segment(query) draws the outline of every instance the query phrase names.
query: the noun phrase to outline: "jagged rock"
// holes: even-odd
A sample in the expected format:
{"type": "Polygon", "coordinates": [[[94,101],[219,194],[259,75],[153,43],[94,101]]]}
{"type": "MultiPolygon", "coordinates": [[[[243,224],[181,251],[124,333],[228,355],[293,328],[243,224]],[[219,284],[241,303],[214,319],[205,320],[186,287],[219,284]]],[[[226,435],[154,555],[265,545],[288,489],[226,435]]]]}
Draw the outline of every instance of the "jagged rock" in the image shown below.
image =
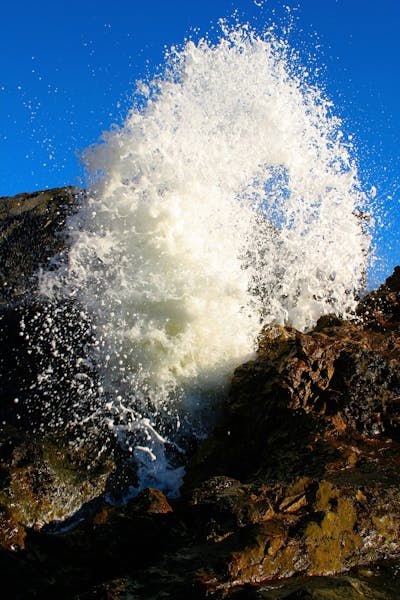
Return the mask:
{"type": "Polygon", "coordinates": [[[134,511],[149,514],[165,514],[173,511],[172,507],[163,493],[159,490],[151,488],[147,488],[140,493],[138,495],[131,504],[132,504],[134,511]]]}
{"type": "Polygon", "coordinates": [[[0,507],[0,548],[10,551],[15,551],[24,548],[24,542],[26,535],[25,528],[16,520],[15,515],[11,513],[7,508],[0,507]]]}
{"type": "Polygon", "coordinates": [[[76,382],[71,372],[73,364],[82,357],[83,348],[90,338],[90,328],[75,303],[64,301],[53,307],[36,293],[36,274],[39,267],[48,268],[52,258],[65,249],[67,240],[65,229],[67,217],[73,213],[85,196],[84,192],[75,188],[57,188],[35,193],[0,198],[0,338],[2,342],[2,351],[0,359],[0,422],[19,426],[39,420],[44,412],[44,404],[49,401],[35,393],[37,381],[48,368],[54,371],[52,388],[45,391],[45,395],[62,398],[61,407],[52,406],[53,418],[58,419],[57,411],[64,411],[64,421],[68,422],[70,415],[65,412],[67,405],[72,406],[77,400],[72,398],[76,390],[76,382]]]}
{"type": "MultiPolygon", "coordinates": [[[[35,284],[34,271],[65,247],[64,220],[76,208],[77,190],[66,188],[0,199],[0,277],[2,285],[0,325],[4,351],[0,375],[0,408],[3,425],[0,441],[0,565],[3,587],[13,589],[15,598],[131,598],[147,600],[222,598],[354,598],[362,596],[384,600],[398,596],[397,573],[400,547],[400,266],[380,289],[360,300],[356,319],[350,323],[330,314],[321,318],[313,330],[306,333],[276,326],[263,330],[256,358],[236,370],[218,428],[198,449],[187,468],[182,498],[170,502],[159,490],[145,490],[122,506],[110,503],[110,492],[120,486],[120,498],[135,478],[134,466],[121,449],[111,452],[93,422],[93,435],[97,443],[71,445],[81,413],[96,397],[90,386],[96,388],[95,373],[69,371],[62,359],[51,360],[54,381],[35,394],[35,381],[43,372],[43,365],[32,353],[35,335],[40,335],[42,325],[41,310],[31,292],[35,284]],[[43,422],[42,408],[50,401],[52,418],[43,422]],[[26,334],[23,320],[37,324],[26,334]],[[81,381],[91,382],[82,394],[81,381]]],[[[85,343],[90,343],[90,323],[82,323],[78,306],[59,304],[51,320],[56,331],[58,318],[71,324],[60,328],[66,340],[54,340],[74,349],[74,363],[83,368],[85,343]]]]}
{"type": "Polygon", "coordinates": [[[130,569],[123,578],[112,579],[94,587],[80,598],[110,597],[163,598],[258,598],[357,597],[357,592],[373,598],[392,598],[396,585],[396,570],[382,578],[377,567],[360,572],[360,565],[375,564],[399,553],[400,507],[399,370],[398,329],[394,318],[386,319],[385,329],[371,327],[369,321],[348,323],[334,316],[322,317],[313,331],[302,333],[289,328],[272,327],[262,334],[257,358],[236,370],[231,390],[220,425],[199,450],[188,466],[183,497],[174,508],[174,525],[181,533],[163,554],[144,568],[130,569]],[[351,574],[337,578],[327,576],[341,571],[351,574]]]}
{"type": "MultiPolygon", "coordinates": [[[[67,248],[66,220],[85,198],[85,193],[75,188],[56,188],[41,192],[0,198],[0,335],[2,342],[0,365],[0,506],[4,531],[16,524],[17,529],[30,526],[40,527],[50,521],[64,520],[83,506],[108,490],[109,481],[121,481],[120,457],[114,440],[97,421],[83,427],[80,423],[90,415],[97,398],[96,389],[98,383],[92,367],[86,359],[85,348],[91,339],[90,325],[77,304],[71,301],[60,301],[53,305],[36,293],[35,271],[40,267],[49,268],[52,257],[67,248]]],[[[3,535],[3,547],[8,544],[3,535]]]]}
{"type": "MultiPolygon", "coordinates": [[[[170,549],[181,542],[185,534],[167,499],[157,490],[148,490],[123,506],[111,506],[105,501],[93,513],[84,515],[75,523],[75,527],[56,532],[52,528],[46,527],[39,531],[28,529],[24,543],[24,550],[12,552],[8,571],[3,574],[2,582],[5,587],[11,581],[16,598],[32,597],[37,598],[51,597],[64,598],[84,597],[87,591],[94,589],[87,597],[98,597],[96,588],[102,588],[105,582],[110,582],[111,589],[123,591],[122,583],[111,583],[116,578],[125,580],[124,574],[131,572],[142,572],[148,565],[157,563],[161,556],[169,554],[170,549]]],[[[4,565],[0,551],[0,568],[4,565]]]]}
{"type": "Polygon", "coordinates": [[[359,315],[368,307],[367,318],[362,322],[348,322],[330,316],[322,317],[313,331],[302,333],[289,328],[270,327],[261,335],[257,358],[236,370],[222,420],[215,432],[200,448],[188,467],[184,490],[206,516],[202,527],[208,541],[215,541],[215,551],[220,557],[216,568],[212,560],[204,567],[201,580],[206,589],[213,592],[239,584],[260,582],[301,573],[320,575],[340,572],[399,552],[400,506],[399,480],[400,452],[400,359],[398,305],[400,294],[396,271],[383,287],[362,302],[359,315]],[[372,324],[373,309],[381,314],[385,313],[378,329],[372,324]]]}
{"type": "Polygon", "coordinates": [[[261,339],[258,357],[236,370],[222,423],[200,450],[189,469],[185,485],[190,487],[212,475],[225,474],[247,482],[259,478],[271,481],[289,481],[298,474],[315,476],[325,473],[330,463],[356,461],[357,446],[362,444],[373,449],[382,444],[390,444],[399,439],[400,397],[400,375],[398,342],[395,336],[387,336],[365,329],[360,325],[334,320],[334,325],[324,317],[310,333],[303,333],[287,328],[274,327],[265,332],[261,339]]]}

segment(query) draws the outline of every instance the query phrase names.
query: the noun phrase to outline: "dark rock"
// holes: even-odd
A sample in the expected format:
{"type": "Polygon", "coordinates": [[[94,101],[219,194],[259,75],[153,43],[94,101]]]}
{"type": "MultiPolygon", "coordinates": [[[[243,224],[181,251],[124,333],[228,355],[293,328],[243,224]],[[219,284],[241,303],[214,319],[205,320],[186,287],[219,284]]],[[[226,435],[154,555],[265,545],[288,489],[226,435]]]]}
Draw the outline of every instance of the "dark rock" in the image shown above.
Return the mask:
{"type": "MultiPolygon", "coordinates": [[[[198,450],[187,469],[184,492],[203,519],[202,530],[209,544],[215,542],[219,558],[217,566],[210,560],[203,570],[201,581],[208,591],[226,590],[239,583],[252,583],[288,577],[298,573],[317,575],[340,572],[399,552],[398,536],[400,524],[399,464],[400,372],[399,322],[397,316],[399,289],[396,283],[396,272],[379,293],[385,300],[385,318],[377,329],[370,320],[350,323],[333,316],[322,317],[313,331],[302,333],[289,328],[271,327],[261,335],[257,358],[236,370],[222,420],[214,433],[198,450]]],[[[376,294],[362,301],[371,308],[373,302],[383,305],[376,294]]]]}
{"type": "Polygon", "coordinates": [[[77,405],[77,381],[72,369],[78,359],[83,357],[85,345],[90,341],[90,325],[82,316],[78,306],[71,302],[58,302],[55,307],[36,293],[38,268],[49,269],[53,258],[67,248],[66,220],[85,198],[85,193],[75,188],[57,188],[40,192],[0,198],[0,337],[3,351],[0,358],[0,422],[18,426],[40,424],[48,398],[62,400],[60,407],[52,406],[53,420],[59,418],[61,412],[66,422],[70,421],[67,406],[77,405]],[[54,373],[51,384],[38,386],[38,379],[42,380],[46,370],[54,373]]]}
{"type": "Polygon", "coordinates": [[[186,480],[186,487],[190,487],[212,475],[222,474],[248,481],[260,478],[270,481],[290,481],[295,475],[321,475],[326,471],[327,463],[338,461],[350,445],[368,444],[374,448],[378,440],[399,440],[400,390],[399,346],[396,337],[375,333],[354,323],[340,322],[323,328],[320,321],[312,332],[303,333],[287,328],[274,327],[265,332],[261,339],[258,357],[236,370],[222,423],[201,449],[192,462],[186,480]],[[337,439],[343,440],[342,450],[338,449],[337,439]]]}
{"type": "Polygon", "coordinates": [[[147,488],[138,495],[131,504],[135,512],[151,514],[165,514],[173,511],[172,507],[163,493],[159,490],[151,488],[147,488]]]}
{"type": "Polygon", "coordinates": [[[380,286],[377,290],[373,291],[360,301],[357,312],[363,321],[364,325],[374,330],[382,331],[393,330],[399,332],[400,314],[400,266],[396,266],[391,276],[387,278],[384,284],[380,286]]]}
{"type": "Polygon", "coordinates": [[[229,597],[235,600],[304,600],[308,599],[321,600],[358,600],[363,597],[373,600],[395,600],[398,595],[398,565],[387,560],[386,564],[378,564],[374,569],[364,568],[354,569],[341,576],[311,577],[294,577],[282,585],[282,582],[275,584],[271,583],[267,585],[238,587],[229,597]]]}
{"type": "Polygon", "coordinates": [[[35,272],[39,266],[47,264],[52,257],[62,251],[65,245],[65,231],[66,218],[76,210],[78,198],[83,199],[84,193],[76,188],[67,187],[47,190],[34,193],[23,193],[16,196],[0,198],[0,304],[22,297],[35,286],[34,280],[35,272]]]}
{"type": "Polygon", "coordinates": [[[14,514],[12,514],[7,508],[0,507],[0,548],[10,551],[16,551],[24,548],[24,541],[26,536],[26,532],[23,526],[19,523],[14,514]]]}
{"type": "MultiPolygon", "coordinates": [[[[167,555],[175,544],[181,543],[185,533],[171,510],[164,512],[153,511],[148,505],[143,507],[143,497],[131,501],[125,506],[113,507],[104,503],[95,514],[85,518],[72,529],[49,533],[44,529],[39,532],[31,529],[27,531],[24,550],[19,553],[13,551],[13,558],[18,557],[3,578],[4,586],[11,580],[16,597],[32,597],[36,598],[111,597],[108,593],[123,593],[131,580],[126,574],[131,572],[140,573],[150,565],[155,565],[162,555],[167,555]]],[[[159,491],[155,494],[150,490],[149,495],[158,497],[157,504],[166,507],[168,502],[159,491]]],[[[2,565],[0,554],[0,570],[2,565]]]]}

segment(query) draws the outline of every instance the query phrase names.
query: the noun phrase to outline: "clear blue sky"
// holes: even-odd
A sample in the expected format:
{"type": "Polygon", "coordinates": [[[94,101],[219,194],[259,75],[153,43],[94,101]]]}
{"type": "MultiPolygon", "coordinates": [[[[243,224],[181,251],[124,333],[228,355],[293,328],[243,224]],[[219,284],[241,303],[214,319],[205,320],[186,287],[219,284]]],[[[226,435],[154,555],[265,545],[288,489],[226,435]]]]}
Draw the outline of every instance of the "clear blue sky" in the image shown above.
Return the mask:
{"type": "Polygon", "coordinates": [[[82,173],[76,155],[113,123],[121,123],[130,103],[136,80],[152,72],[162,60],[165,46],[181,43],[194,26],[205,34],[219,18],[229,16],[236,8],[240,17],[262,29],[263,24],[279,19],[286,11],[284,5],[291,7],[295,24],[289,40],[308,61],[308,52],[316,56],[315,63],[322,68],[321,80],[344,122],[346,133],[354,135],[361,175],[366,189],[374,185],[387,213],[384,230],[377,236],[378,254],[385,262],[377,264],[375,280],[382,279],[400,260],[400,172],[400,2],[396,0],[264,0],[156,0],[145,2],[134,0],[85,1],[16,1],[3,3],[0,12],[0,196],[67,184],[79,184],[82,173]]]}

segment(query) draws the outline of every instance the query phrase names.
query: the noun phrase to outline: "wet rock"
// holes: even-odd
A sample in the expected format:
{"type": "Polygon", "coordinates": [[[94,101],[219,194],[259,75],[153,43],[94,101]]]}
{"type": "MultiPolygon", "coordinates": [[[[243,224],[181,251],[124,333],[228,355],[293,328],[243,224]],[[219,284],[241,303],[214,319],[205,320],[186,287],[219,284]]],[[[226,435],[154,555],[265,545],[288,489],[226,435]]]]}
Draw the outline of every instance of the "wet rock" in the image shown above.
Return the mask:
{"type": "Polygon", "coordinates": [[[373,569],[364,568],[354,569],[343,575],[339,576],[313,577],[309,578],[303,577],[294,577],[283,585],[271,583],[267,585],[239,587],[228,596],[235,600],[306,600],[310,599],[327,600],[358,600],[362,598],[370,600],[394,600],[398,595],[398,564],[389,562],[378,565],[373,569]]]}
{"type": "Polygon", "coordinates": [[[215,432],[203,445],[191,463],[186,480],[186,487],[191,488],[211,475],[223,474],[245,481],[261,478],[270,481],[288,482],[299,474],[316,476],[324,474],[331,464],[357,462],[357,456],[364,453],[366,446],[372,449],[385,441],[389,444],[399,439],[400,397],[400,354],[397,336],[374,332],[358,324],[322,318],[312,332],[302,333],[289,328],[271,327],[261,336],[258,358],[236,369],[222,422],[215,432]]]}
{"type": "Polygon", "coordinates": [[[165,495],[159,490],[151,488],[147,488],[140,493],[138,495],[131,504],[135,512],[151,514],[165,514],[173,511],[173,510],[165,495]]]}
{"type": "MultiPolygon", "coordinates": [[[[0,198],[0,335],[2,342],[0,361],[0,507],[3,512],[3,530],[7,531],[6,519],[22,531],[29,526],[39,529],[46,523],[64,521],[109,491],[110,482],[122,481],[122,468],[116,442],[103,423],[89,418],[96,411],[98,380],[85,350],[92,341],[91,325],[77,303],[70,300],[52,302],[37,294],[37,269],[52,269],[52,258],[68,249],[67,219],[85,199],[85,193],[75,188],[56,188],[41,192],[0,198]]],[[[130,469],[131,484],[135,483],[134,473],[130,469]]]]}
{"type": "Polygon", "coordinates": [[[24,541],[26,536],[26,532],[24,528],[16,519],[14,515],[10,511],[3,507],[0,507],[0,548],[10,551],[16,551],[24,548],[24,541]]]}
{"type": "Polygon", "coordinates": [[[148,600],[220,598],[396,598],[400,544],[400,267],[379,289],[360,300],[356,319],[350,323],[330,314],[321,318],[313,330],[305,333],[277,326],[266,328],[260,336],[257,357],[236,369],[220,422],[213,434],[198,448],[188,466],[181,499],[169,500],[159,490],[148,489],[126,502],[125,492],[136,483],[134,465],[123,450],[113,446],[94,419],[89,443],[81,443],[79,420],[96,402],[97,380],[85,358],[85,346],[90,344],[90,323],[84,322],[78,305],[43,306],[33,292],[37,267],[50,264],[49,258],[65,247],[64,222],[78,201],[74,190],[64,189],[0,200],[2,302],[0,324],[5,350],[0,371],[0,408],[3,425],[0,437],[0,565],[3,587],[13,589],[16,598],[131,598],[148,600]],[[61,358],[67,348],[75,348],[71,370],[61,358]],[[46,365],[51,367],[49,381],[35,388],[35,381],[46,373],[46,365]],[[32,350],[40,345],[44,359],[32,350]],[[45,341],[35,344],[45,330],[45,341]],[[58,351],[48,360],[55,343],[58,351]]]}
{"type": "Polygon", "coordinates": [[[346,322],[334,316],[322,317],[314,330],[306,333],[276,326],[266,329],[261,336],[257,358],[236,370],[222,420],[214,433],[200,448],[187,469],[184,492],[202,517],[202,530],[209,545],[213,544],[219,560],[204,566],[200,579],[205,589],[215,594],[220,590],[228,590],[236,585],[285,578],[301,573],[315,576],[343,572],[357,565],[369,563],[399,553],[398,537],[400,524],[399,463],[400,372],[397,309],[400,287],[396,283],[397,270],[378,294],[385,299],[385,318],[377,328],[371,324],[372,303],[382,306],[377,294],[364,300],[363,307],[369,306],[369,318],[359,322],[346,322]]]}
{"type": "MultiPolygon", "coordinates": [[[[122,597],[129,587],[132,591],[136,586],[143,587],[143,582],[136,583],[129,574],[144,573],[150,565],[156,565],[161,556],[169,554],[171,548],[182,543],[185,533],[180,522],[171,510],[156,512],[142,499],[157,496],[157,504],[166,507],[170,504],[161,492],[150,490],[124,506],[110,506],[105,501],[94,514],[83,516],[73,527],[56,532],[46,527],[39,531],[28,528],[23,552],[12,552],[13,561],[3,579],[4,586],[11,580],[16,597],[43,598],[47,597],[74,598],[122,597]]],[[[4,564],[0,553],[0,568],[4,564]]]]}
{"type": "Polygon", "coordinates": [[[71,421],[73,412],[77,412],[78,403],[83,411],[86,403],[77,400],[76,390],[82,383],[77,380],[78,371],[84,378],[85,364],[84,348],[90,338],[90,326],[75,303],[64,301],[54,306],[37,293],[37,270],[52,268],[52,259],[67,248],[66,224],[68,216],[77,210],[79,203],[85,200],[85,192],[69,187],[0,198],[0,338],[2,342],[2,352],[0,358],[0,423],[16,426],[39,424],[50,398],[58,398],[60,406],[52,405],[53,420],[71,421]],[[81,369],[72,370],[79,360],[81,369]],[[38,386],[38,379],[43,383],[38,386]]]}
{"type": "Polygon", "coordinates": [[[115,466],[109,457],[105,458],[96,454],[86,446],[80,446],[60,437],[56,439],[49,435],[39,437],[25,434],[21,431],[2,428],[0,435],[0,510],[19,530],[21,526],[39,529],[51,521],[60,521],[73,514],[92,499],[102,495],[106,487],[108,476],[115,466]]]}
{"type": "MultiPolygon", "coordinates": [[[[396,556],[400,551],[400,507],[399,366],[395,327],[376,330],[366,322],[348,322],[327,315],[307,334],[288,328],[272,327],[262,333],[257,359],[237,368],[220,426],[200,447],[188,467],[183,497],[171,504],[158,490],[146,490],[124,507],[99,506],[91,518],[63,536],[28,531],[24,551],[29,558],[20,560],[19,568],[36,565],[35,575],[25,576],[36,595],[66,592],[66,597],[89,598],[174,598],[304,598],[327,594],[331,589],[349,599],[354,588],[373,594],[378,588],[358,573],[337,579],[328,578],[333,574],[346,572],[396,556]],[[37,556],[46,557],[47,576],[38,578],[37,556]]],[[[390,599],[391,580],[384,579],[387,590],[380,597],[390,599]]],[[[378,577],[377,567],[372,566],[373,577],[378,577]]]]}
{"type": "Polygon", "coordinates": [[[374,330],[381,331],[395,331],[399,332],[400,314],[400,268],[398,265],[391,276],[386,279],[385,283],[376,290],[373,291],[360,301],[357,311],[362,320],[364,325],[374,330]]]}
{"type": "Polygon", "coordinates": [[[288,578],[296,574],[323,575],[344,571],[356,565],[369,563],[398,552],[400,548],[397,538],[400,524],[399,509],[398,481],[394,482],[390,489],[382,489],[378,483],[360,486],[349,476],[345,482],[337,478],[318,480],[298,477],[289,487],[278,483],[273,485],[233,483],[224,489],[220,488],[220,479],[211,480],[193,493],[192,499],[204,538],[209,547],[209,558],[204,561],[201,571],[193,574],[193,579],[204,585],[204,593],[226,592],[236,585],[247,583],[251,584],[288,578]],[[214,482],[215,486],[214,496],[211,491],[214,482]],[[208,492],[204,496],[204,486],[208,492]]]}
{"type": "Polygon", "coordinates": [[[52,257],[60,252],[65,247],[65,237],[64,232],[67,217],[75,211],[77,206],[77,200],[83,198],[84,192],[72,187],[63,187],[32,193],[24,193],[9,197],[0,197],[0,303],[8,302],[21,298],[35,286],[34,275],[39,266],[47,264],[52,257]]]}

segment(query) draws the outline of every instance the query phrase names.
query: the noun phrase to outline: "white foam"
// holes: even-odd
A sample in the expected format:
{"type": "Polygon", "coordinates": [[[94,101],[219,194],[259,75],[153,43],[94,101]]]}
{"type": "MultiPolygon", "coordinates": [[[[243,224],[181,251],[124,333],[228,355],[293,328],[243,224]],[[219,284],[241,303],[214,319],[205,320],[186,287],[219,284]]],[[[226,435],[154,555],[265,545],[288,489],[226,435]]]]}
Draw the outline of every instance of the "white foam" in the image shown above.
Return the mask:
{"type": "MultiPolygon", "coordinates": [[[[142,95],[123,126],[104,134],[102,141],[86,152],[92,196],[69,222],[72,241],[68,262],[42,280],[42,289],[77,298],[96,326],[96,342],[91,351],[108,398],[119,417],[112,423],[141,422],[148,418],[149,443],[134,439],[135,455],[142,455],[142,482],[146,483],[145,466],[163,460],[160,440],[154,438],[155,424],[184,409],[193,415],[194,407],[224,388],[235,367],[252,355],[261,323],[289,323],[301,329],[309,328],[322,313],[348,314],[355,308],[354,293],[359,289],[366,267],[369,240],[355,212],[364,202],[355,169],[330,104],[289,59],[290,50],[270,33],[259,37],[247,27],[226,29],[215,46],[203,39],[169,51],[164,74],[139,88],[142,95]],[[129,420],[120,416],[130,411],[129,420]]],[[[163,480],[153,469],[150,479],[163,480]]]]}

